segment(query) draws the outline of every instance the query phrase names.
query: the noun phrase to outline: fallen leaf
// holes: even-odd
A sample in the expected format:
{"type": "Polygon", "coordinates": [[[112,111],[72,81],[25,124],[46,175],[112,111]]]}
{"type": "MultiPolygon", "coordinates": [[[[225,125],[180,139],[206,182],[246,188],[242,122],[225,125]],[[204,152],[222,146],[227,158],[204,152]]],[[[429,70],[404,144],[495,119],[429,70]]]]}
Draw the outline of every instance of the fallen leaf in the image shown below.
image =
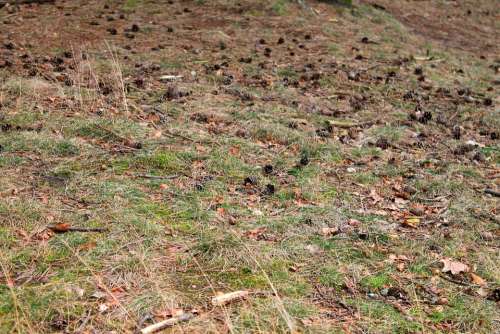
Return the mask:
{"type": "Polygon", "coordinates": [[[379,202],[383,200],[383,198],[379,195],[377,193],[375,189],[373,189],[370,191],[370,195],[369,195],[372,200],[373,200],[373,204],[377,204],[379,202]]]}
{"type": "Polygon", "coordinates": [[[473,283],[478,285],[481,286],[486,286],[487,284],[485,280],[476,274],[472,273],[470,273],[471,279],[473,283]]]}
{"type": "Polygon", "coordinates": [[[90,241],[88,242],[87,242],[78,246],[78,250],[83,251],[87,251],[95,248],[97,245],[95,241],[90,241]]]}
{"type": "Polygon", "coordinates": [[[350,220],[346,223],[351,226],[356,227],[360,226],[362,224],[361,221],[354,219],[348,219],[350,220]]]}
{"type": "Polygon", "coordinates": [[[240,151],[240,148],[237,146],[232,146],[229,150],[229,154],[233,156],[235,156],[239,155],[240,151]]]}
{"type": "Polygon", "coordinates": [[[411,216],[413,217],[409,217],[405,218],[403,222],[402,221],[402,225],[407,227],[416,228],[420,223],[420,218],[411,216]]]}
{"type": "Polygon", "coordinates": [[[57,233],[64,233],[70,230],[70,224],[66,223],[59,223],[54,225],[53,225],[49,227],[51,230],[57,233]]]}
{"type": "Polygon", "coordinates": [[[452,275],[457,275],[463,272],[467,272],[471,269],[467,265],[457,261],[454,261],[450,259],[446,258],[441,260],[444,266],[442,270],[442,272],[451,272],[452,275]]]}
{"type": "Polygon", "coordinates": [[[246,237],[257,240],[261,236],[267,231],[266,227],[261,227],[246,231],[244,234],[246,237]]]}
{"type": "Polygon", "coordinates": [[[334,236],[340,233],[340,229],[338,228],[325,227],[321,229],[321,234],[324,236],[334,236]]]}

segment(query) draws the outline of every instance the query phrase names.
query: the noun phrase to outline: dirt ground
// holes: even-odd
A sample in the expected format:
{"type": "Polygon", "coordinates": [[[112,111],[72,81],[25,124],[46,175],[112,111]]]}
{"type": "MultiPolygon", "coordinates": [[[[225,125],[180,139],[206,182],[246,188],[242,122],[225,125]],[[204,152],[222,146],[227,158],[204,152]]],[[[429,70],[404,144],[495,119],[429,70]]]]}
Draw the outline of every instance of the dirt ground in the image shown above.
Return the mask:
{"type": "Polygon", "coordinates": [[[248,0],[153,0],[59,1],[52,3],[0,7],[0,333],[134,333],[164,319],[175,323],[163,331],[177,333],[494,333],[499,324],[498,305],[500,298],[498,195],[500,190],[499,125],[499,1],[383,0],[336,1],[248,0]],[[212,298],[241,290],[244,296],[219,305],[212,298]]]}
{"type": "Polygon", "coordinates": [[[412,32],[421,35],[426,38],[442,43],[445,48],[465,50],[480,55],[495,57],[499,53],[498,38],[498,3],[475,1],[444,1],[440,2],[428,1],[388,1],[384,0],[378,1],[367,0],[362,2],[379,8],[388,12],[405,25],[410,28],[412,32]]]}

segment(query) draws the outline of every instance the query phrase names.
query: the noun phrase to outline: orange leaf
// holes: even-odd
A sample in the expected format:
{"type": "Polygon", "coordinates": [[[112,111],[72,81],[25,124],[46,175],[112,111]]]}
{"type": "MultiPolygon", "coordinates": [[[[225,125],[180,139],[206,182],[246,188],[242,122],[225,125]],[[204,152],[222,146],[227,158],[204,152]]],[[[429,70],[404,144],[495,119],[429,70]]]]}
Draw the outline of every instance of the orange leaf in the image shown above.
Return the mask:
{"type": "Polygon", "coordinates": [[[70,230],[70,224],[66,223],[59,223],[50,227],[51,230],[57,233],[64,233],[70,230]]]}
{"type": "Polygon", "coordinates": [[[487,284],[485,280],[476,274],[472,273],[470,273],[471,278],[472,282],[480,286],[486,286],[487,284]]]}

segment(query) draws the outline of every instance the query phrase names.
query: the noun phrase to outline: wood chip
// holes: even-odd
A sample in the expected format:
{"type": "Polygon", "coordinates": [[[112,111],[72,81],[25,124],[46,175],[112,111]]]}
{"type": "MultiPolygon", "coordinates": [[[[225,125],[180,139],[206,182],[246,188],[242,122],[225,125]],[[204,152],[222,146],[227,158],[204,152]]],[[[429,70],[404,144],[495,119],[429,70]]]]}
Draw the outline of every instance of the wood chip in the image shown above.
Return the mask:
{"type": "Polygon", "coordinates": [[[241,300],[246,298],[250,294],[249,291],[236,291],[234,292],[228,293],[220,295],[213,297],[211,301],[213,306],[220,306],[225,305],[232,302],[241,300]]]}

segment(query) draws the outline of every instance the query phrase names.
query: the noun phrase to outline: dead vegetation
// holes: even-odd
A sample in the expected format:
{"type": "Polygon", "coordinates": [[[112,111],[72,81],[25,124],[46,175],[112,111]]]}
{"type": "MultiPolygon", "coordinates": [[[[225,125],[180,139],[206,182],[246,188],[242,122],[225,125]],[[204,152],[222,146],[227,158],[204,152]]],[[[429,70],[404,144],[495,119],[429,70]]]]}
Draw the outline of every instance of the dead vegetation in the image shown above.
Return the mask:
{"type": "Polygon", "coordinates": [[[227,332],[382,333],[492,333],[498,326],[499,277],[498,228],[499,147],[497,27],[498,8],[492,2],[380,1],[183,1],[104,1],[57,1],[53,4],[4,6],[0,13],[0,61],[0,332],[27,333],[164,332],[215,333],[227,332]],[[439,17],[446,11],[450,24],[444,24],[439,17]],[[419,25],[416,17],[425,17],[426,25],[419,25]]]}

